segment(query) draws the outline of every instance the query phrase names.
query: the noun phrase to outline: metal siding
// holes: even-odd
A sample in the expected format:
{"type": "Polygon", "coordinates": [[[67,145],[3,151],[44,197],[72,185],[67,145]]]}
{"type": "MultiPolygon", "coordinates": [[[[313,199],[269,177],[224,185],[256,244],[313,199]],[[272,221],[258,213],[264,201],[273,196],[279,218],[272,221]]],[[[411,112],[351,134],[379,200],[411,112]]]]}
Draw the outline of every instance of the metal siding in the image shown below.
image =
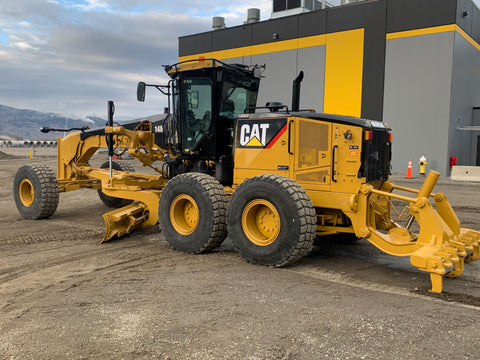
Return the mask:
{"type": "Polygon", "coordinates": [[[456,17],[457,0],[388,0],[387,5],[387,33],[430,27],[451,24],[455,23],[456,17]]]}
{"type": "Polygon", "coordinates": [[[453,32],[434,34],[388,40],[386,46],[385,88],[384,103],[384,121],[392,128],[393,136],[392,164],[394,172],[406,172],[408,160],[412,159],[414,166],[414,173],[418,171],[418,159],[423,155],[427,157],[429,169],[437,170],[444,176],[447,172],[448,136],[450,113],[450,98],[451,94],[454,36],[453,32]]]}
{"type": "Polygon", "coordinates": [[[298,56],[297,73],[304,70],[305,77],[302,83],[300,103],[300,108],[303,109],[313,108],[318,112],[323,112],[324,106],[325,71],[325,60],[326,52],[325,45],[310,48],[298,49],[298,56]]]}
{"type": "Polygon", "coordinates": [[[316,11],[310,12],[303,14],[299,17],[298,32],[298,37],[304,37],[325,34],[327,31],[327,11],[323,10],[321,11],[316,11]]]}
{"type": "Polygon", "coordinates": [[[250,66],[255,64],[252,64],[252,57],[250,56],[243,56],[245,57],[230,58],[226,60],[225,59],[225,63],[230,64],[239,64],[246,65],[250,66]]]}
{"type": "Polygon", "coordinates": [[[455,33],[455,40],[451,100],[449,151],[448,157],[453,155],[458,157],[458,165],[474,166],[476,163],[476,137],[480,133],[477,131],[461,131],[456,128],[461,127],[474,125],[473,116],[473,107],[480,105],[480,52],[476,49],[459,34],[455,33]],[[475,139],[475,146],[471,146],[473,142],[472,135],[475,139]]]}
{"type": "Polygon", "coordinates": [[[474,7],[472,2],[469,0],[457,0],[456,22],[463,30],[469,34],[472,34],[472,29],[473,9],[474,7]],[[463,15],[466,11],[467,15],[463,15]]]}
{"type": "Polygon", "coordinates": [[[215,51],[228,49],[248,46],[251,44],[252,36],[252,26],[240,26],[231,28],[218,30],[212,32],[212,51],[215,51]]]}
{"type": "Polygon", "coordinates": [[[178,38],[179,44],[179,57],[208,52],[212,51],[212,40],[213,32],[206,33],[202,33],[178,38]]]}
{"type": "Polygon", "coordinates": [[[480,43],[480,10],[475,6],[473,7],[473,11],[472,18],[473,16],[472,23],[472,33],[471,35],[474,40],[478,43],[480,43]]]}
{"type": "Polygon", "coordinates": [[[254,24],[252,31],[252,45],[262,44],[267,43],[286,40],[293,39],[297,38],[298,34],[298,16],[291,16],[283,18],[275,19],[254,24]],[[273,40],[273,34],[277,34],[278,38],[273,40]]]}
{"type": "Polygon", "coordinates": [[[386,28],[386,1],[383,1],[374,8],[371,4],[368,10],[368,24],[365,28],[364,60],[362,98],[362,117],[382,121],[383,119],[383,105],[384,83],[385,64],[386,28]]]}
{"type": "MultiPolygon", "coordinates": [[[[259,97],[257,102],[258,106],[264,106],[266,102],[273,101],[279,101],[286,105],[290,108],[291,104],[292,88],[292,83],[297,74],[297,50],[289,50],[275,53],[256,55],[252,56],[252,64],[267,64],[266,68],[263,74],[264,77],[260,83],[259,97]]],[[[307,90],[302,89],[302,93],[307,90]]]]}

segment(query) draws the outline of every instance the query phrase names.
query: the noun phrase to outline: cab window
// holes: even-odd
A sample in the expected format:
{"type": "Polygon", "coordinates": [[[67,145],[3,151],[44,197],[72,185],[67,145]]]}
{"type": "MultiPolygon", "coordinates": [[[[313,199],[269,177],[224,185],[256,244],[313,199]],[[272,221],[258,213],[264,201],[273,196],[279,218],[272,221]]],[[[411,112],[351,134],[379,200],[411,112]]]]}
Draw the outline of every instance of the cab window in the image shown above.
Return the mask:
{"type": "Polygon", "coordinates": [[[183,79],[181,86],[181,94],[183,101],[182,118],[183,140],[183,151],[187,153],[194,149],[202,137],[210,128],[212,116],[212,82],[208,79],[183,79]]]}

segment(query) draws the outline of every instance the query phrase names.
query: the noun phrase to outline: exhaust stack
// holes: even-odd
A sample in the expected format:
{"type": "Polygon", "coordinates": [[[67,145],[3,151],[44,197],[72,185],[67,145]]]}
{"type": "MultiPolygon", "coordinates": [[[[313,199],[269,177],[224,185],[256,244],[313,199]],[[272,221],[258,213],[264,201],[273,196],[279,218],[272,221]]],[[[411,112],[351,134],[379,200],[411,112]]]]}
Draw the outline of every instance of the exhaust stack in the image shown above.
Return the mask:
{"type": "Polygon", "coordinates": [[[299,111],[300,101],[300,94],[301,82],[303,81],[304,75],[303,71],[300,71],[299,75],[296,78],[293,82],[292,101],[292,111],[299,111]]]}

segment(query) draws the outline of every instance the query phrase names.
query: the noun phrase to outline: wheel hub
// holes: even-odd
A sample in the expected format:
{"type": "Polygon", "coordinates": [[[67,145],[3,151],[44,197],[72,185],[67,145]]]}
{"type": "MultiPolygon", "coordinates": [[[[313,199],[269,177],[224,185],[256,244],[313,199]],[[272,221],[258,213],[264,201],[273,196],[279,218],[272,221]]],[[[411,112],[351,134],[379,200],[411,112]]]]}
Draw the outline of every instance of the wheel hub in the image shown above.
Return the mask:
{"type": "Polygon", "coordinates": [[[175,230],[179,233],[183,235],[189,235],[193,233],[196,229],[198,225],[199,219],[199,211],[198,206],[194,199],[190,196],[185,194],[181,194],[176,197],[172,202],[170,208],[170,217],[171,223],[175,230]]]}
{"type": "Polygon", "coordinates": [[[32,183],[27,179],[23,179],[20,183],[19,188],[19,193],[20,199],[22,203],[25,207],[29,207],[33,204],[34,200],[34,188],[32,183]]]}
{"type": "Polygon", "coordinates": [[[267,246],[273,243],[277,238],[280,231],[280,226],[281,224],[280,217],[277,210],[273,204],[266,200],[262,199],[258,199],[250,202],[244,209],[242,215],[242,226],[247,237],[253,244],[260,246],[267,246]]]}

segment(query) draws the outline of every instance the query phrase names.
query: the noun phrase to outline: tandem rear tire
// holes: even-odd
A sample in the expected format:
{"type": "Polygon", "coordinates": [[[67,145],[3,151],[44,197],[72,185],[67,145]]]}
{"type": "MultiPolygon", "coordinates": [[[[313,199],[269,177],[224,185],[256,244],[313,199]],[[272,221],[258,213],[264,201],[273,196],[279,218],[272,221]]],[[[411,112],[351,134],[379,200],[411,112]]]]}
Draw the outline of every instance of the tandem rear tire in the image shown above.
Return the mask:
{"type": "Polygon", "coordinates": [[[47,166],[41,165],[24,165],[17,170],[14,178],[13,187],[14,198],[16,206],[21,215],[26,219],[30,219],[34,220],[47,218],[53,215],[58,207],[59,197],[59,191],[56,177],[52,169],[47,166]]]}
{"type": "MultiPolygon", "coordinates": [[[[120,208],[128,205],[134,202],[130,199],[117,198],[110,196],[104,194],[101,189],[98,189],[98,194],[100,198],[104,205],[110,208],[120,208]]],[[[132,165],[129,164],[124,161],[118,161],[112,160],[112,166],[113,170],[129,172],[136,172],[132,165]]],[[[105,169],[109,168],[109,160],[100,166],[101,169],[105,169]]]]}
{"type": "Polygon", "coordinates": [[[227,220],[229,235],[235,248],[245,260],[254,264],[280,267],[296,261],[308,253],[311,249],[316,233],[316,214],[312,203],[305,191],[298,183],[286,177],[272,174],[267,174],[254,177],[246,180],[235,190],[229,205],[227,220]]]}
{"type": "Polygon", "coordinates": [[[194,254],[205,253],[219,246],[227,236],[226,216],[228,203],[228,197],[222,186],[215,178],[203,173],[187,173],[178,175],[168,182],[161,194],[159,204],[159,223],[166,240],[174,249],[194,254]]]}

